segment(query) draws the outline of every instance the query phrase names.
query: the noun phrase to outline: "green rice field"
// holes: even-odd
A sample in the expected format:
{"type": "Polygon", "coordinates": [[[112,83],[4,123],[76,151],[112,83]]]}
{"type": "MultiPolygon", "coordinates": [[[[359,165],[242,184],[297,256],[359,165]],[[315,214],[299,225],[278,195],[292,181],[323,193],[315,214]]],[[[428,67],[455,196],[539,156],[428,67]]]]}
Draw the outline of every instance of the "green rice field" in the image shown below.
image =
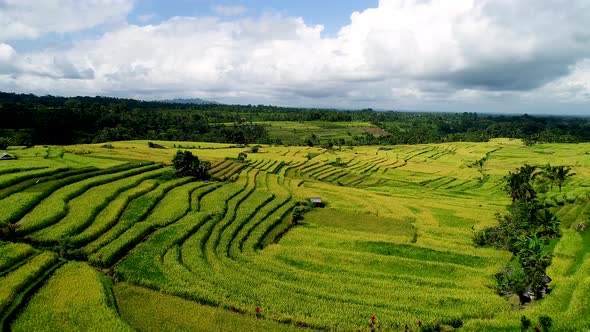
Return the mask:
{"type": "MultiPolygon", "coordinates": [[[[297,330],[364,331],[418,331],[432,325],[459,331],[519,331],[523,314],[538,325],[540,316],[552,317],[552,331],[590,331],[590,230],[578,231],[576,225],[590,220],[590,144],[539,144],[527,147],[519,140],[499,139],[484,143],[455,143],[420,145],[338,147],[333,150],[296,146],[262,146],[257,154],[247,148],[215,143],[153,141],[166,149],[149,148],[146,140],[57,147],[15,148],[9,151],[20,159],[0,162],[0,223],[10,224],[14,230],[0,244],[0,326],[7,331],[293,331],[297,330]],[[521,308],[495,293],[493,275],[511,260],[510,252],[473,246],[473,232],[496,224],[496,214],[505,212],[510,200],[503,190],[503,176],[526,163],[533,165],[571,165],[576,175],[566,182],[561,193],[556,187],[542,195],[542,201],[561,217],[563,236],[555,243],[550,270],[552,294],[521,308]],[[180,144],[200,158],[211,162],[211,181],[174,177],[170,163],[180,144]],[[292,211],[312,197],[319,197],[327,206],[311,210],[294,223],[292,211]],[[237,162],[239,152],[248,153],[245,162],[237,162]],[[483,157],[484,167],[475,166],[483,157]]],[[[281,137],[285,142],[295,138],[298,128],[292,128],[281,137]]],[[[360,123],[351,128],[341,128],[338,136],[370,125],[360,123]]]]}

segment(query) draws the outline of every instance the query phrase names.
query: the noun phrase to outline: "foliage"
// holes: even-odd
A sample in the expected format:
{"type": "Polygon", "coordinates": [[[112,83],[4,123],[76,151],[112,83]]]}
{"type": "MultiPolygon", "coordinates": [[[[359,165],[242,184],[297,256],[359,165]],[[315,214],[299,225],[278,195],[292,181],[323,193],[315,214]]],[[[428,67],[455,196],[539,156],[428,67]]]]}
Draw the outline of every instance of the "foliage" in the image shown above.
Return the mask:
{"type": "MultiPolygon", "coordinates": [[[[353,123],[358,122],[370,123],[388,134],[380,135],[363,132],[335,138],[332,144],[340,145],[411,144],[468,141],[480,142],[499,137],[522,138],[528,144],[539,142],[571,142],[590,141],[590,120],[581,118],[569,118],[533,116],[528,115],[512,116],[481,115],[474,113],[441,114],[437,113],[379,112],[369,109],[352,111],[317,109],[287,108],[261,105],[175,104],[103,97],[76,97],[72,98],[8,93],[0,93],[0,113],[5,134],[0,135],[12,137],[17,145],[92,143],[138,139],[152,140],[203,141],[246,144],[255,143],[281,143],[281,137],[271,137],[265,126],[255,123],[259,121],[323,122],[329,124],[337,122],[353,123]]],[[[319,146],[321,142],[307,131],[297,137],[296,144],[319,146]]]]}
{"type": "Polygon", "coordinates": [[[10,138],[6,137],[0,137],[0,150],[6,150],[8,147],[11,141],[10,138]]]}
{"type": "Polygon", "coordinates": [[[562,191],[562,187],[566,180],[572,176],[576,173],[570,173],[573,167],[560,165],[561,166],[552,166],[548,163],[543,169],[543,176],[549,181],[551,186],[551,190],[553,189],[553,185],[557,183],[560,192],[562,191]]]}
{"type": "Polygon", "coordinates": [[[505,177],[506,183],[505,190],[509,195],[512,199],[512,202],[521,201],[527,202],[532,201],[536,198],[536,192],[533,186],[533,180],[536,175],[535,170],[536,172],[537,167],[524,164],[516,173],[509,172],[509,175],[505,177]]]}
{"type": "Polygon", "coordinates": [[[497,286],[497,289],[500,293],[505,294],[513,293],[514,294],[524,294],[527,290],[528,284],[527,275],[522,266],[516,264],[512,266],[506,266],[500,271],[495,274],[495,278],[497,286]]]}
{"type": "Polygon", "coordinates": [[[543,330],[546,331],[547,331],[552,327],[553,323],[552,318],[548,316],[540,316],[539,319],[540,324],[543,330]]]}
{"type": "Polygon", "coordinates": [[[210,163],[206,161],[200,161],[198,157],[194,155],[189,151],[184,151],[178,150],[172,161],[174,169],[176,170],[176,175],[179,177],[186,177],[188,176],[203,180],[209,178],[209,174],[208,172],[211,167],[210,163]]]}
{"type": "Polygon", "coordinates": [[[240,162],[245,162],[248,156],[245,152],[240,152],[238,155],[237,160],[240,162]]]}
{"type": "Polygon", "coordinates": [[[496,274],[497,289],[500,294],[516,294],[522,297],[527,291],[540,298],[547,285],[543,280],[546,275],[546,269],[551,263],[551,255],[549,251],[549,240],[560,236],[560,219],[538,202],[533,182],[538,174],[534,166],[524,165],[514,172],[505,177],[506,183],[505,190],[512,199],[512,205],[508,208],[509,214],[503,216],[498,215],[498,226],[488,228],[475,233],[474,238],[474,243],[481,246],[491,245],[508,250],[514,254],[520,266],[508,266],[496,274]]]}
{"type": "MultiPolygon", "coordinates": [[[[45,237],[68,233],[60,249],[80,262],[68,279],[44,267],[15,297],[33,301],[15,311],[17,327],[36,329],[42,321],[53,329],[69,329],[72,320],[104,324],[84,329],[116,328],[118,318],[108,297],[96,304],[96,294],[110,294],[109,283],[89,282],[88,275],[109,274],[124,291],[115,291],[121,315],[135,329],[188,330],[259,329],[366,330],[374,314],[376,331],[418,330],[417,320],[433,330],[449,331],[463,324],[464,331],[519,330],[523,314],[538,323],[540,315],[552,316],[554,331],[584,330],[589,323],[587,297],[588,233],[575,232],[574,226],[587,218],[587,187],[586,144],[541,144],[529,148],[512,139],[485,143],[461,143],[411,146],[361,147],[324,152],[320,148],[264,146],[264,155],[252,155],[248,165],[233,161],[243,148],[221,144],[182,142],[184,146],[200,146],[199,159],[214,160],[211,174],[230,177],[236,182],[208,182],[147,175],[145,170],[132,175],[137,166],[102,173],[77,167],[95,165],[106,170],[117,160],[143,158],[167,163],[177,150],[148,149],[147,142],[112,142],[114,150],[95,145],[68,147],[64,151],[88,150],[86,155],[58,154],[56,149],[38,147],[20,152],[25,156],[15,163],[0,164],[1,210],[10,214],[21,203],[32,206],[22,217],[38,231],[18,234],[13,240],[42,248],[45,237]],[[517,200],[498,221],[493,216],[511,202],[499,184],[507,167],[560,161],[568,155],[580,176],[567,183],[568,195],[537,195],[535,200],[517,200]],[[556,253],[549,270],[557,285],[548,299],[516,311],[518,296],[512,295],[510,304],[488,287],[499,267],[508,264],[505,275],[497,275],[507,294],[519,289],[525,291],[547,263],[551,250],[556,253]],[[297,202],[306,197],[323,197],[331,206],[306,213],[305,224],[293,228],[292,218],[297,202]],[[492,240],[505,251],[475,248],[466,234],[471,227],[495,226],[481,238],[485,246],[492,240]],[[481,182],[474,162],[488,156],[485,180],[481,182]],[[53,288],[50,292],[29,287],[41,279],[53,288]],[[17,199],[41,193],[46,196],[38,201],[17,199]],[[522,235],[506,240],[511,232],[522,235]],[[562,200],[563,206],[546,202],[562,200]],[[77,173],[64,170],[75,166],[77,173]],[[88,313],[87,303],[96,309],[88,313]],[[544,205],[552,207],[546,215],[544,205]],[[255,307],[261,309],[255,319],[255,307]]],[[[34,258],[39,250],[11,247],[9,254],[0,247],[0,272],[2,276],[34,258]]],[[[540,176],[533,177],[533,189],[538,189],[540,176]]],[[[179,142],[153,141],[166,147],[179,142]]]]}
{"type": "Polygon", "coordinates": [[[530,327],[532,324],[531,320],[529,319],[524,315],[521,318],[521,331],[527,331],[530,327]]]}

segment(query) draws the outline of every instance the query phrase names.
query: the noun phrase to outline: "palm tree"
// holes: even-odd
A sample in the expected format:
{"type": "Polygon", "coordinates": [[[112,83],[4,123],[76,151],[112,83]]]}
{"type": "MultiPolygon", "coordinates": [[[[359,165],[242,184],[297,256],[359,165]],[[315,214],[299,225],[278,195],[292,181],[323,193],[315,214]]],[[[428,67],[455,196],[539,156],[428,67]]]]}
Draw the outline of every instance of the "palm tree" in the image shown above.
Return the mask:
{"type": "Polygon", "coordinates": [[[537,166],[524,165],[515,173],[509,172],[509,174],[506,178],[507,182],[505,189],[508,193],[512,199],[512,203],[518,200],[526,201],[526,202],[534,200],[536,197],[536,192],[532,184],[533,179],[536,177],[537,173],[535,173],[537,166]]]}
{"type": "Polygon", "coordinates": [[[549,164],[547,164],[547,165],[543,167],[542,172],[543,177],[547,179],[550,183],[550,187],[551,191],[553,190],[553,186],[556,181],[555,175],[556,171],[556,167],[552,166],[549,164]]]}
{"type": "Polygon", "coordinates": [[[562,187],[565,181],[570,177],[576,174],[574,173],[570,173],[571,169],[573,168],[569,166],[565,166],[561,165],[563,166],[558,166],[554,167],[555,171],[555,179],[559,188],[560,193],[562,191],[562,187]]]}

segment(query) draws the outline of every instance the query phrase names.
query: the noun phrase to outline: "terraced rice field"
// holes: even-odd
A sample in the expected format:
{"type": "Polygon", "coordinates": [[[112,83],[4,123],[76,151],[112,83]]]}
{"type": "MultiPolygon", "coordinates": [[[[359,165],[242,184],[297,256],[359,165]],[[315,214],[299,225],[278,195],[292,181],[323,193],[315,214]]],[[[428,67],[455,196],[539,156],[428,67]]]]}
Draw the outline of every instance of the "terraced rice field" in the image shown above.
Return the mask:
{"type": "Polygon", "coordinates": [[[552,316],[555,331],[590,330],[590,231],[578,232],[575,225],[590,218],[590,144],[551,144],[526,147],[516,140],[498,140],[487,143],[462,143],[407,146],[342,148],[339,152],[305,147],[263,147],[241,164],[234,159],[244,149],[222,144],[180,142],[201,158],[212,162],[212,181],[196,181],[190,178],[174,178],[168,165],[179,142],[156,142],[171,149],[149,149],[146,142],[114,142],[112,150],[93,145],[58,148],[37,148],[13,151],[21,159],[0,164],[0,221],[16,225],[10,241],[0,242],[0,321],[3,330],[208,330],[367,330],[373,314],[380,330],[418,330],[417,322],[448,325],[461,322],[465,331],[519,330],[522,314],[537,322],[539,316],[552,316]],[[517,310],[493,291],[493,276],[510,258],[510,253],[472,246],[472,230],[495,224],[495,213],[503,212],[509,202],[502,190],[502,176],[525,163],[542,165],[547,163],[573,165],[576,176],[567,182],[561,193],[555,189],[542,197],[562,217],[563,237],[555,246],[553,265],[549,268],[553,291],[547,298],[517,310]],[[311,210],[298,222],[292,222],[292,209],[310,197],[321,197],[328,206],[311,210]],[[483,169],[473,163],[487,156],[483,169]]]}

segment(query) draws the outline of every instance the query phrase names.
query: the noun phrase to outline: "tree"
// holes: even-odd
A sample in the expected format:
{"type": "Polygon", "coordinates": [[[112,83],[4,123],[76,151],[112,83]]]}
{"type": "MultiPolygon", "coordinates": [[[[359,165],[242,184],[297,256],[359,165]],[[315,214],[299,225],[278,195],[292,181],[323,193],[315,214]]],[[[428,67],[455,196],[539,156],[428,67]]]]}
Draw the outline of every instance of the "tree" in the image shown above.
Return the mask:
{"type": "Polygon", "coordinates": [[[198,179],[204,180],[209,178],[208,170],[210,169],[210,163],[206,161],[200,161],[198,157],[193,155],[190,151],[182,151],[178,150],[172,161],[174,169],[176,170],[176,175],[179,177],[184,177],[189,176],[194,177],[198,179]]]}
{"type": "Polygon", "coordinates": [[[562,187],[564,183],[567,179],[576,173],[570,173],[573,167],[567,166],[552,166],[549,164],[543,167],[543,177],[550,181],[551,185],[551,191],[554,184],[557,184],[561,193],[562,187]]]}
{"type": "Polygon", "coordinates": [[[241,152],[239,153],[237,158],[239,162],[244,162],[247,158],[247,154],[245,152],[241,152]]]}
{"type": "Polygon", "coordinates": [[[561,165],[563,166],[556,166],[555,169],[555,180],[557,183],[560,192],[562,191],[562,187],[565,181],[570,177],[576,174],[574,173],[570,173],[570,172],[572,168],[569,166],[565,166],[561,165]]]}
{"type": "MultiPolygon", "coordinates": [[[[529,290],[537,298],[542,297],[547,286],[546,277],[546,270],[551,263],[550,240],[560,236],[560,219],[538,201],[533,181],[537,175],[536,167],[526,165],[505,177],[506,183],[505,189],[512,199],[508,214],[498,218],[499,222],[498,226],[488,228],[476,233],[473,241],[479,245],[491,245],[508,250],[516,256],[518,265],[512,264],[496,274],[497,289],[500,294],[517,294],[523,300],[528,297],[529,290]]],[[[554,176],[553,168],[547,164],[543,171],[543,176],[549,179],[554,176]]],[[[565,168],[561,173],[568,174],[569,170],[565,168]]]]}
{"type": "Polygon", "coordinates": [[[10,143],[10,139],[6,137],[0,137],[0,150],[6,150],[8,147],[10,143]]]}
{"type": "Polygon", "coordinates": [[[523,165],[516,173],[509,172],[509,175],[505,178],[507,183],[504,189],[509,195],[512,199],[512,202],[516,202],[517,200],[528,201],[534,200],[536,197],[536,192],[534,189],[532,182],[537,173],[535,173],[537,167],[528,165],[523,165]]]}
{"type": "Polygon", "coordinates": [[[555,185],[556,179],[555,177],[556,173],[556,167],[554,167],[549,164],[548,164],[542,168],[542,173],[543,177],[549,181],[550,185],[550,189],[552,192],[553,188],[554,183],[555,185]]]}

